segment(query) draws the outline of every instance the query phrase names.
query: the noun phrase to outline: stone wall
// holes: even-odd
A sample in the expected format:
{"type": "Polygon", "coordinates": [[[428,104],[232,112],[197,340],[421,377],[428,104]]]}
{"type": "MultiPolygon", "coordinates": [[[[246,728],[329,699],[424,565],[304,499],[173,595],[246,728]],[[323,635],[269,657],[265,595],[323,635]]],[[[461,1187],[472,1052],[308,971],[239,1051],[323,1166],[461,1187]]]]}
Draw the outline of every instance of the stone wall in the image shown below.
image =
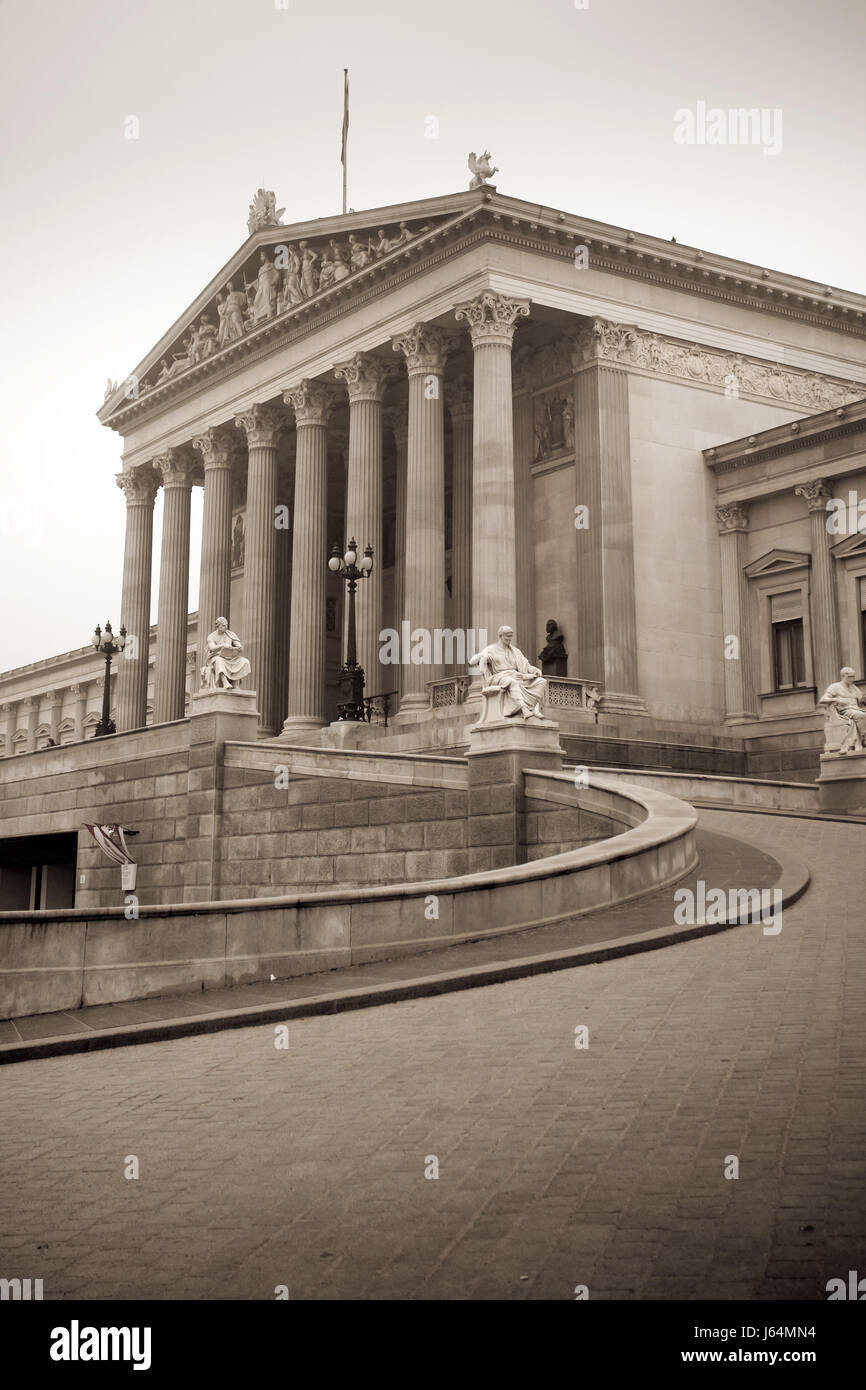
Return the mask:
{"type": "Polygon", "coordinates": [[[467,792],[320,776],[292,778],[286,788],[275,788],[273,772],[229,766],[225,770],[219,874],[219,897],[268,896],[300,889],[348,888],[465,874],[470,868],[467,825],[467,792]]]}
{"type": "Polygon", "coordinates": [[[0,837],[78,832],[76,904],[82,908],[121,903],[119,871],[94,844],[83,824],[117,822],[140,833],[128,841],[139,864],[139,885],[142,901],[159,904],[182,900],[185,880],[189,754],[188,724],[184,721],[123,735],[36,752],[0,761],[0,837]]]}

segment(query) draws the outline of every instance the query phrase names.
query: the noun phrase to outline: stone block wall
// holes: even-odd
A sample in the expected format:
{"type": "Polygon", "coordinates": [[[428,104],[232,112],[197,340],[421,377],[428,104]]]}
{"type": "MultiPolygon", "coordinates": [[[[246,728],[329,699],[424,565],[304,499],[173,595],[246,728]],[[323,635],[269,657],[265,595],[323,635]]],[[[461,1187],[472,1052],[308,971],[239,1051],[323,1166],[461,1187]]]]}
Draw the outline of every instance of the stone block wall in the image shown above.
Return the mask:
{"type": "Polygon", "coordinates": [[[118,736],[44,750],[0,761],[0,837],[45,835],[78,832],[76,905],[83,908],[123,904],[119,868],[105,857],[82,826],[86,823],[118,823],[139,833],[128,841],[139,866],[138,879],[141,902],[160,904],[182,900],[186,873],[189,753],[187,728],[183,722],[118,736]]]}
{"type": "Polygon", "coordinates": [[[626,827],[600,814],[574,806],[557,805],[527,796],[526,801],[525,829],[527,852],[527,859],[531,861],[586,846],[619,833],[626,827]]]}
{"type": "Polygon", "coordinates": [[[318,776],[292,778],[286,788],[275,788],[273,772],[228,766],[224,770],[223,811],[219,841],[218,896],[223,900],[241,896],[269,896],[316,889],[365,887],[463,874],[470,871],[466,790],[435,790],[387,783],[318,776]]]}

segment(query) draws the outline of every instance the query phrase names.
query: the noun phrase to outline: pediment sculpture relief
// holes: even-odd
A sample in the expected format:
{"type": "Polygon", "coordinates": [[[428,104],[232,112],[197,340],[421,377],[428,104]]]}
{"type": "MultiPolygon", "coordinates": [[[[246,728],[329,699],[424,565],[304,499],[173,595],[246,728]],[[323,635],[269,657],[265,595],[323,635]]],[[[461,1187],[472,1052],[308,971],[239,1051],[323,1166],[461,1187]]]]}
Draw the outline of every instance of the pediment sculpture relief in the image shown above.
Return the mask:
{"type": "MultiPolygon", "coordinates": [[[[335,238],[300,239],[260,250],[254,263],[255,276],[247,281],[248,266],[228,280],[216,295],[210,310],[201,316],[198,325],[189,326],[186,336],[172,346],[171,352],[139,384],[139,395],[165,383],[237,342],[264,323],[283,314],[433,229],[430,223],[411,229],[405,219],[396,227],[349,233],[345,240],[335,238]]],[[[278,225],[283,209],[275,210],[273,194],[264,194],[261,189],[250,209],[250,231],[278,225]]]]}

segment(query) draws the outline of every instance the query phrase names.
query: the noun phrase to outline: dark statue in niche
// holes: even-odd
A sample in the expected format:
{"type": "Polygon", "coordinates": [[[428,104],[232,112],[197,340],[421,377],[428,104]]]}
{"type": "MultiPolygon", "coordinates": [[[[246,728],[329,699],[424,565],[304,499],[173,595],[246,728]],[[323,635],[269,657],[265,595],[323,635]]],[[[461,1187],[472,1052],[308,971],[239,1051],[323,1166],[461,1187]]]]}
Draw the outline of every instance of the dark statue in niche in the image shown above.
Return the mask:
{"type": "Polygon", "coordinates": [[[557,389],[536,398],[534,413],[535,453],[533,461],[537,463],[550,456],[572,450],[574,446],[574,409],[570,397],[557,389]]]}
{"type": "Polygon", "coordinates": [[[245,537],[243,517],[239,513],[235,520],[232,533],[231,554],[231,567],[238,567],[244,565],[245,547],[245,537]]]}
{"type": "Polygon", "coordinates": [[[564,646],[564,638],[555,620],[551,619],[546,622],[546,643],[538,658],[541,665],[542,674],[546,676],[567,676],[567,658],[568,654],[564,646]]]}

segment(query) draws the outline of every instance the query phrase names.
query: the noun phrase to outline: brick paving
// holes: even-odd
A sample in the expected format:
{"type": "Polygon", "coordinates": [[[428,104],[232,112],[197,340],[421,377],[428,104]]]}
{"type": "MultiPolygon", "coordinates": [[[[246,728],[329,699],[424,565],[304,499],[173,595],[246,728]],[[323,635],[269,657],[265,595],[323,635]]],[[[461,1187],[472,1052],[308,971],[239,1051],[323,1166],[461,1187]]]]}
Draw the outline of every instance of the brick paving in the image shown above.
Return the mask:
{"type": "Polygon", "coordinates": [[[273,1026],[20,1064],[3,1073],[0,1275],[43,1278],[46,1298],[271,1298],[283,1283],[293,1298],[568,1299],[585,1283],[591,1298],[825,1298],[826,1280],[866,1269],[864,1051],[866,1041],[863,828],[810,820],[705,811],[703,827],[799,853],[813,871],[812,888],[786,914],[778,937],[750,925],[646,954],[481,989],[290,1024],[288,1051],[275,1049],[273,1026]],[[134,1154],[141,1164],[138,1181],[123,1178],[125,1157],[134,1154]],[[573,1047],[578,1025],[589,1027],[589,1048],[573,1047]],[[723,1176],[728,1155],[739,1158],[739,1179],[723,1176]],[[439,1159],[439,1179],[423,1176],[431,1154],[439,1159]]]}

